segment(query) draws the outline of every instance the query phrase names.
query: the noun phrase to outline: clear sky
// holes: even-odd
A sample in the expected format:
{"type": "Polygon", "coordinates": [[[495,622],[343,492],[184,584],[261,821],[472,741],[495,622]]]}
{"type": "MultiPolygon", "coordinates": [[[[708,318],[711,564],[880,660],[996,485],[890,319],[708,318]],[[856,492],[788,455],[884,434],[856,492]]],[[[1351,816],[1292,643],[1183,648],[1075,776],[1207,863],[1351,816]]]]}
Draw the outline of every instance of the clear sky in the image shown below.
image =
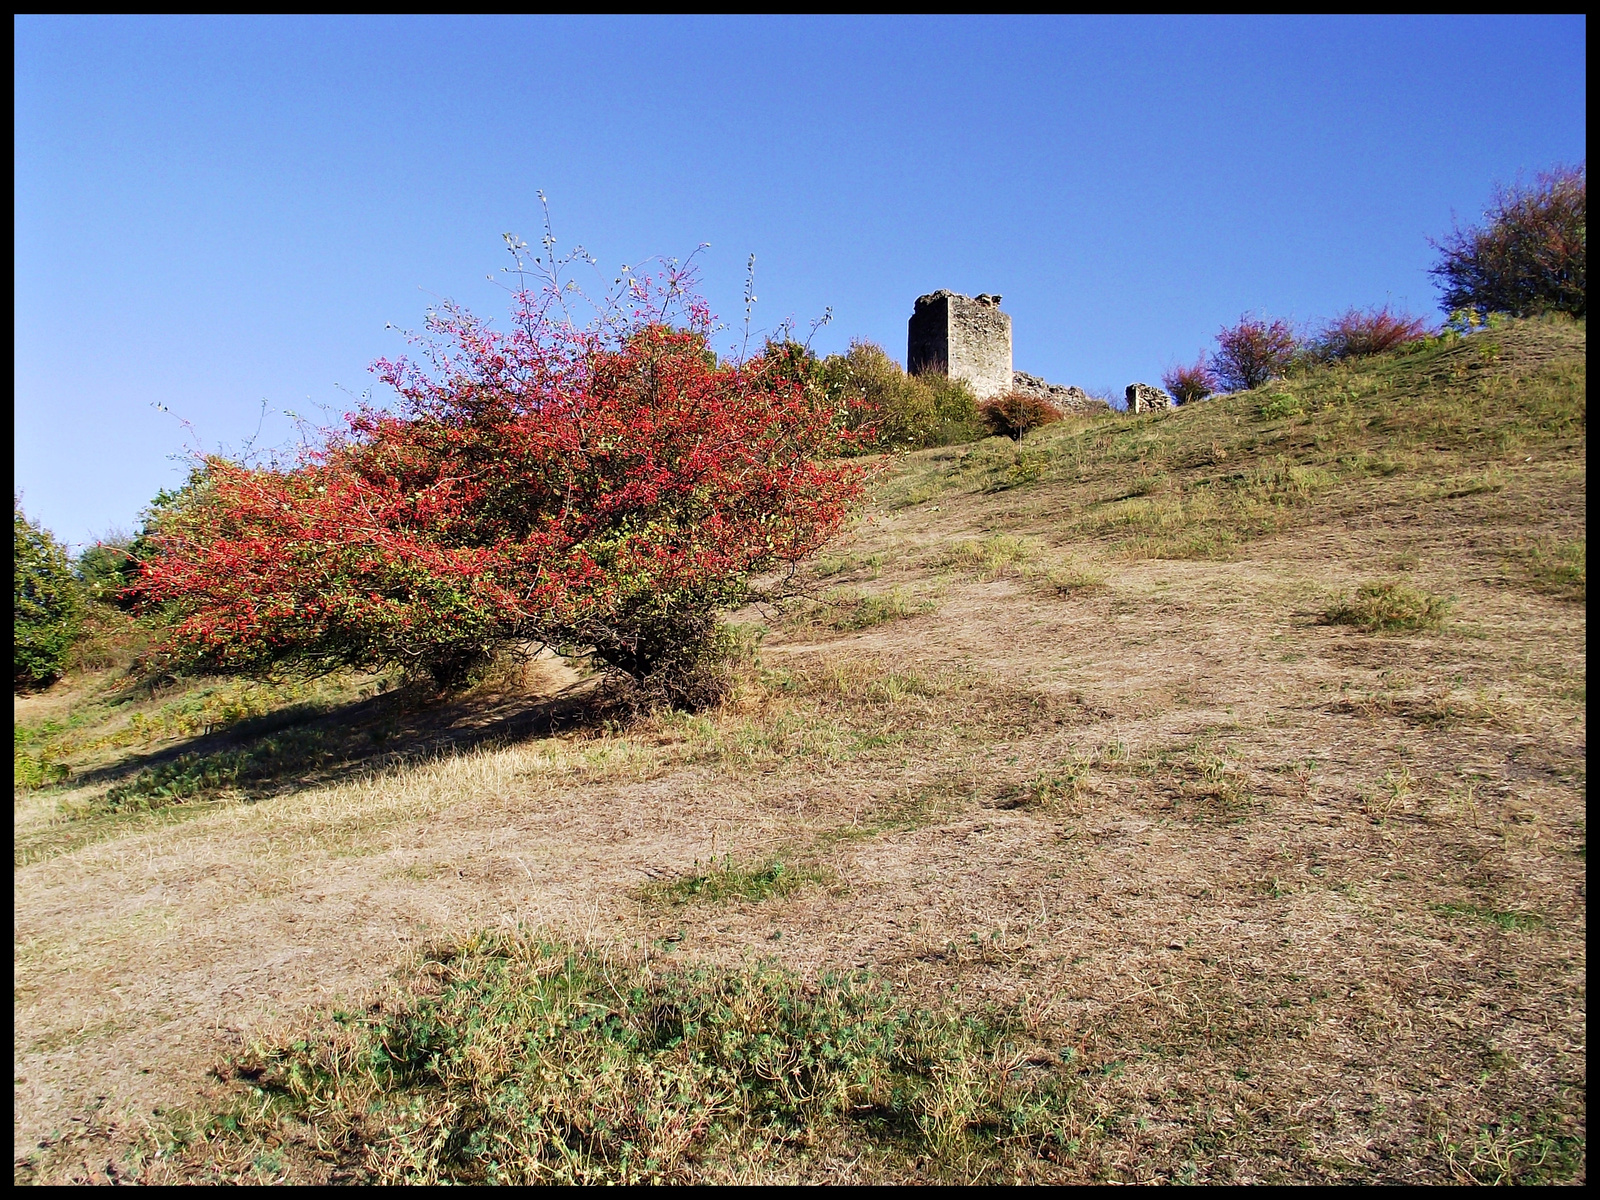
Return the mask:
{"type": "Polygon", "coordinates": [[[704,290],[718,314],[739,321],[746,256],[757,255],[757,325],[835,313],[813,345],[826,352],[869,338],[902,360],[913,298],[936,288],[1001,293],[1013,320],[1016,367],[1058,382],[1117,390],[1195,355],[1244,310],[1308,322],[1351,306],[1391,302],[1434,317],[1428,238],[1479,215],[1493,184],[1586,156],[1584,18],[1091,19],[1087,18],[137,19],[28,17],[15,19],[15,477],[28,512],[74,544],[133,523],[158,488],[181,480],[184,447],[235,448],[250,437],[267,402],[266,444],[288,438],[287,409],[314,415],[369,387],[368,363],[404,348],[394,326],[416,327],[432,299],[447,295],[487,315],[505,312],[505,296],[485,280],[504,263],[503,231],[537,241],[542,188],[562,242],[582,242],[607,266],[656,254],[684,257],[703,241],[704,290]]]}

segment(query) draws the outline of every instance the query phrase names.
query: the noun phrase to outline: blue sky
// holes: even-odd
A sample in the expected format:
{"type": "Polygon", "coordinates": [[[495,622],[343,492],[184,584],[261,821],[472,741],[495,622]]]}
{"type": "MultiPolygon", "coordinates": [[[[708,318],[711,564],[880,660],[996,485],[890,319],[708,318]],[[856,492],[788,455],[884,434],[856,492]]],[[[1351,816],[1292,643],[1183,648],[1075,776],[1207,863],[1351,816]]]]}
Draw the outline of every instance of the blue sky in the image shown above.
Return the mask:
{"type": "Polygon", "coordinates": [[[158,488],[181,479],[184,448],[238,447],[269,408],[263,443],[288,438],[287,409],[313,415],[369,387],[368,363],[404,348],[392,325],[414,328],[433,299],[447,295],[487,315],[505,312],[505,296],[485,280],[504,263],[503,231],[537,241],[542,188],[563,243],[582,242],[605,264],[690,252],[703,241],[704,290],[718,314],[737,322],[747,255],[757,255],[757,325],[835,313],[814,344],[826,352],[869,338],[902,359],[913,298],[936,288],[1001,293],[1013,318],[1016,366],[1059,382],[1116,390],[1194,356],[1244,310],[1308,322],[1354,305],[1392,302],[1434,317],[1428,238],[1480,213],[1493,185],[1586,155],[1584,18],[674,19],[154,19],[29,17],[15,20],[16,480],[28,512],[74,544],[134,520],[158,488]]]}

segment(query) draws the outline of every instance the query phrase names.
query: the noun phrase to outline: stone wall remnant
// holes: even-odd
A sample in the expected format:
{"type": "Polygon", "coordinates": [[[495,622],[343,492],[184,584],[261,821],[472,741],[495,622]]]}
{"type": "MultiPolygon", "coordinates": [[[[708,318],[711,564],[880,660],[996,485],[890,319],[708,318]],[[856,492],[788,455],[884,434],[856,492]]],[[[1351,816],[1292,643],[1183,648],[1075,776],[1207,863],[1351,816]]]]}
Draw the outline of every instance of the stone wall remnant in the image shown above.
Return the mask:
{"type": "Polygon", "coordinates": [[[1103,400],[1089,396],[1083,389],[1073,386],[1050,383],[1040,377],[1016,370],[1013,374],[1013,390],[1035,396],[1048,402],[1064,412],[1080,415],[1096,415],[1112,411],[1110,405],[1103,400]]]}
{"type": "Polygon", "coordinates": [[[1171,396],[1162,389],[1140,382],[1128,384],[1125,392],[1128,413],[1133,414],[1170,409],[1175,406],[1171,396]]]}
{"type": "Polygon", "coordinates": [[[965,382],[979,401],[1008,393],[1013,387],[1011,318],[999,309],[1001,295],[984,294],[970,297],[944,289],[917,298],[908,326],[907,371],[912,374],[934,373],[965,382]]]}

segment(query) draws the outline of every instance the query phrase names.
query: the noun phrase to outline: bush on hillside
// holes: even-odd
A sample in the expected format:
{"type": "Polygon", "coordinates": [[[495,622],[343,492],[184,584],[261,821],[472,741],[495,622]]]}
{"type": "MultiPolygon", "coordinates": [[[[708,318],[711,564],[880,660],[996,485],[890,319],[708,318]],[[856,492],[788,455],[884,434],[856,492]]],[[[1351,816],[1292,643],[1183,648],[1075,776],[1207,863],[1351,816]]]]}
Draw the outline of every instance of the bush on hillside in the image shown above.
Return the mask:
{"type": "Polygon", "coordinates": [[[1218,382],[1203,354],[1195,363],[1172,367],[1162,375],[1162,385],[1178,405],[1190,404],[1214,394],[1218,389],[1218,382]]]}
{"type": "Polygon", "coordinates": [[[1222,389],[1230,392],[1250,390],[1283,375],[1295,357],[1299,344],[1292,328],[1281,320],[1268,321],[1244,315],[1235,326],[1223,328],[1217,335],[1218,348],[1211,358],[1209,366],[1222,389]]]}
{"type": "Polygon", "coordinates": [[[861,489],[858,470],[836,461],[845,439],[833,411],[797,375],[802,364],[781,346],[743,362],[720,362],[709,347],[710,313],[693,291],[693,273],[672,264],[663,281],[634,277],[587,328],[568,319],[573,296],[562,270],[571,260],[529,262],[516,244],[517,270],[539,281],[513,292],[514,319],[505,333],[448,303],[428,318],[425,363],[379,360],[373,370],[399,394],[394,411],[365,405],[289,470],[254,468],[213,458],[187,500],[162,515],[134,587],[145,605],[170,605],[175,622],[166,655],[178,667],[249,674],[398,666],[448,689],[463,686],[502,645],[530,641],[584,654],[669,703],[703,703],[715,611],[761,595],[753,579],[808,556],[839,528],[861,489]]]}
{"type": "Polygon", "coordinates": [[[991,433],[997,436],[1005,436],[1017,441],[1032,430],[1061,419],[1062,415],[1060,409],[1039,397],[1026,392],[1014,391],[984,402],[979,407],[979,414],[991,433]]]}
{"type": "Polygon", "coordinates": [[[83,600],[63,549],[49,532],[27,518],[18,499],[14,497],[15,558],[14,563],[14,686],[19,687],[41,687],[53,681],[63,672],[82,623],[83,600]]]}
{"type": "Polygon", "coordinates": [[[852,343],[846,356],[830,356],[819,364],[818,378],[842,409],[846,428],[858,435],[858,448],[864,451],[886,451],[922,448],[974,440],[984,435],[973,395],[965,383],[935,374],[909,375],[879,345],[859,340],[852,343]]]}
{"type": "Polygon", "coordinates": [[[1423,318],[1392,312],[1385,306],[1364,310],[1352,308],[1325,324],[1307,345],[1307,353],[1316,361],[1328,362],[1374,355],[1428,337],[1428,328],[1423,318]]]}
{"type": "Polygon", "coordinates": [[[1586,163],[1574,167],[1560,166],[1538,175],[1531,186],[1496,187],[1482,226],[1455,227],[1443,241],[1431,243],[1442,256],[1430,270],[1441,286],[1441,308],[1448,313],[1465,311],[1481,317],[1495,311],[1523,317],[1558,311],[1580,317],[1586,316],[1586,163]]]}

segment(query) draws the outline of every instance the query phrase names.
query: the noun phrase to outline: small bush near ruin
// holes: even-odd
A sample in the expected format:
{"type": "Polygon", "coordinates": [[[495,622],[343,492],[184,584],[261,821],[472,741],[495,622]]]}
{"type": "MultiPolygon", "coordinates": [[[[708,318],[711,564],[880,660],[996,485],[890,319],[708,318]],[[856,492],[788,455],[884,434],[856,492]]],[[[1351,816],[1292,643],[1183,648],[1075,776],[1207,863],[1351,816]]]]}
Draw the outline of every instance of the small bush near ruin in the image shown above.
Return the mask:
{"type": "Polygon", "coordinates": [[[1162,375],[1162,385],[1179,406],[1203,399],[1215,393],[1219,387],[1217,379],[1203,355],[1195,363],[1172,367],[1162,375]]]}
{"type": "Polygon", "coordinates": [[[1063,415],[1058,408],[1046,401],[1029,393],[1015,391],[983,403],[979,407],[979,415],[992,434],[1017,441],[1032,430],[1060,420],[1063,415]]]}
{"type": "Polygon", "coordinates": [[[975,399],[965,383],[934,374],[909,375],[879,345],[859,340],[852,343],[846,356],[831,355],[816,364],[816,377],[824,392],[835,399],[843,410],[846,429],[857,436],[853,446],[859,451],[888,451],[927,448],[976,440],[985,435],[975,399]]]}

